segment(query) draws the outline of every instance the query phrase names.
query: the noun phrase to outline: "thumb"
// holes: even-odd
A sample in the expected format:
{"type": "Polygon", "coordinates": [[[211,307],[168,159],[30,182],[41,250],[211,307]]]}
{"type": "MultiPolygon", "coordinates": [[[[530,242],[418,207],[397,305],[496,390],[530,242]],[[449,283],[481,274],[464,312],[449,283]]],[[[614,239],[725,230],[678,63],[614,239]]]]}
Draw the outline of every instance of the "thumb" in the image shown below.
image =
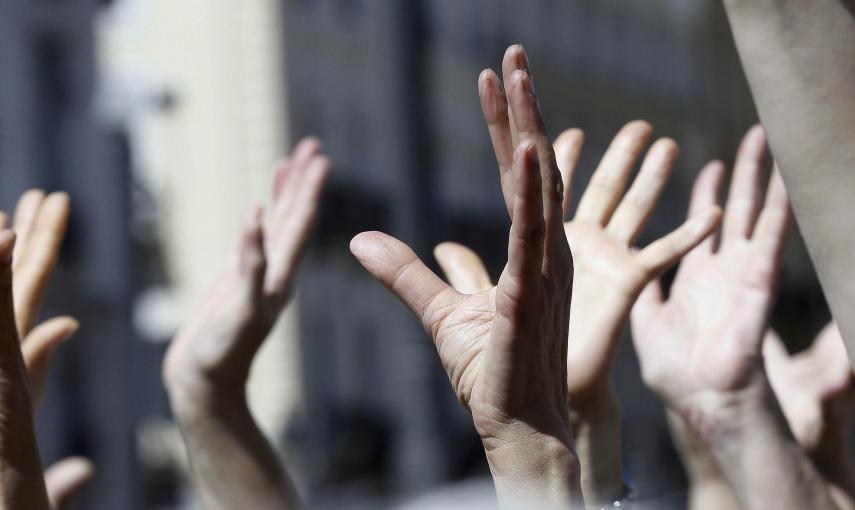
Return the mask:
{"type": "MultiPolygon", "coordinates": [[[[350,248],[354,256],[373,276],[393,293],[416,315],[426,330],[433,333],[439,319],[428,312],[439,299],[446,300],[456,292],[452,289],[426,266],[409,247],[397,239],[379,232],[365,232],[358,235],[351,241],[350,248]]],[[[444,308],[442,305],[432,309],[444,308]]]]}
{"type": "Polygon", "coordinates": [[[94,466],[88,459],[81,457],[69,457],[58,462],[49,467],[45,473],[45,482],[51,506],[54,510],[61,510],[82,487],[91,480],[94,474],[94,466]]]}
{"type": "Polygon", "coordinates": [[[446,242],[435,247],[434,256],[454,289],[465,294],[474,294],[488,290],[493,286],[488,272],[479,256],[467,247],[456,243],[446,242]]]}

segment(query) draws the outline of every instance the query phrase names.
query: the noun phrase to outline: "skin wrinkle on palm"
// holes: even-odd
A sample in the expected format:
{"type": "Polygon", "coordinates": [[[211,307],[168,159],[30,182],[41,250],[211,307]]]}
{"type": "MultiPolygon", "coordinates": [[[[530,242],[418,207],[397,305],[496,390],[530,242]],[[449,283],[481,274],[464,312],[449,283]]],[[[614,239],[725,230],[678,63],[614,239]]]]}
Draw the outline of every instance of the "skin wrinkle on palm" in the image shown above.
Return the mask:
{"type": "Polygon", "coordinates": [[[483,71],[479,79],[479,89],[500,169],[501,185],[512,223],[508,244],[508,262],[497,286],[472,295],[461,294],[434,275],[408,247],[396,239],[375,231],[361,234],[351,242],[351,250],[364,267],[391,290],[421,321],[426,331],[431,334],[454,391],[470,411],[477,431],[481,436],[495,482],[500,504],[509,508],[537,505],[560,509],[571,505],[584,506],[566,404],[566,343],[572,275],[572,260],[562,224],[562,197],[554,192],[559,189],[560,174],[541,117],[525,52],[517,45],[508,49],[503,60],[504,87],[492,70],[483,71]]]}
{"type": "MultiPolygon", "coordinates": [[[[720,213],[716,206],[700,211],[676,231],[639,252],[631,247],[651,214],[672,170],[677,151],[676,143],[668,139],[657,140],[644,159],[640,173],[628,191],[624,194],[625,183],[643,152],[652,130],[646,122],[638,121],[627,124],[615,138],[585,193],[575,219],[564,224],[574,258],[574,305],[571,311],[568,346],[568,386],[570,407],[583,473],[583,488],[588,503],[610,503],[621,496],[624,490],[620,457],[619,417],[609,378],[609,373],[616,346],[633,302],[643,287],[700,242],[716,227],[720,213]]],[[[490,287],[490,278],[479,257],[465,246],[445,242],[436,248],[435,255],[451,284],[460,292],[472,293],[490,287]]],[[[563,211],[569,217],[572,182],[583,144],[584,132],[572,128],[561,134],[555,142],[555,151],[564,183],[563,211]]],[[[481,104],[496,104],[498,98],[485,98],[481,104]]],[[[480,87],[482,91],[497,90],[493,87],[480,87]]],[[[484,113],[490,124],[490,110],[484,113]]],[[[494,134],[494,145],[501,142],[494,134]]]]}
{"type": "MultiPolygon", "coordinates": [[[[649,283],[632,310],[632,333],[645,381],[659,396],[677,421],[676,432],[683,428],[705,445],[745,508],[781,508],[836,508],[822,479],[792,436],[763,371],[761,351],[779,270],[789,217],[789,206],[783,183],[777,171],[773,174],[763,203],[760,192],[766,146],[763,130],[756,126],[746,134],[737,156],[721,232],[686,255],[679,269],[666,302],[658,282],[649,283]]],[[[715,203],[724,176],[721,164],[709,164],[696,180],[689,211],[715,203]]],[[[691,437],[677,442],[691,445],[691,437]]]]}

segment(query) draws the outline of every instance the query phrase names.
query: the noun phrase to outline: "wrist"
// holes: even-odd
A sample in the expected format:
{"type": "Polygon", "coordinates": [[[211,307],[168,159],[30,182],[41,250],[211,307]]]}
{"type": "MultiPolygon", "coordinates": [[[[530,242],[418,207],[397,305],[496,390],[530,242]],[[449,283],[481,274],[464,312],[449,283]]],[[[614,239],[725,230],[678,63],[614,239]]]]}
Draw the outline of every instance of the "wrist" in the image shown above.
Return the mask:
{"type": "Polygon", "coordinates": [[[547,435],[531,434],[526,437],[498,444],[494,442],[485,443],[485,452],[496,487],[499,500],[503,507],[515,508],[547,505],[546,508],[566,508],[571,504],[581,502],[580,475],[580,467],[579,460],[571,444],[567,441],[547,435]]]}
{"type": "Polygon", "coordinates": [[[178,380],[173,380],[166,386],[171,408],[176,419],[186,426],[196,422],[229,415],[244,409],[248,410],[248,404],[244,387],[226,386],[216,384],[204,377],[188,377],[178,380]]]}
{"type": "Polygon", "coordinates": [[[773,393],[763,372],[759,371],[743,386],[738,389],[725,391],[702,391],[685,398],[672,408],[687,429],[697,440],[700,447],[709,447],[719,444],[735,444],[735,440],[744,438],[745,433],[766,427],[773,421],[783,420],[773,393]]]}
{"type": "Polygon", "coordinates": [[[610,504],[624,495],[626,488],[623,478],[620,435],[620,416],[618,403],[610,384],[599,389],[593,398],[585,400],[584,405],[580,406],[574,402],[570,402],[570,418],[581,469],[581,485],[588,505],[610,504]]]}

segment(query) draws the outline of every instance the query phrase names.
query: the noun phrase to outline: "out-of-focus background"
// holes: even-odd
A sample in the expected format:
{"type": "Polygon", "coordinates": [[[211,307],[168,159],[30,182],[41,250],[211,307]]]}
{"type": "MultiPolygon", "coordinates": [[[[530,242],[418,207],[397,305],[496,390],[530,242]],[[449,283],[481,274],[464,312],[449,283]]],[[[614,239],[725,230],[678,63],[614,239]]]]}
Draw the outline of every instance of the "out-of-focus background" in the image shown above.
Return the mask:
{"type": "MultiPolygon", "coordinates": [[[[105,510],[194,508],[184,454],[160,381],[160,360],[172,335],[218,273],[237,234],[242,211],[254,201],[266,201],[274,161],[304,134],[321,136],[334,165],[318,230],[300,275],[298,297],[255,366],[250,392],[255,412],[286,459],[306,501],[314,508],[474,508],[490,496],[488,473],[468,416],[456,402],[428,339],[408,313],[357,265],[346,248],[351,235],[370,228],[391,232],[409,243],[429,261],[434,244],[453,239],[477,249],[497,275],[504,261],[508,222],[499,190],[496,167],[477,99],[476,78],[483,67],[497,67],[507,45],[521,41],[529,52],[544,113],[553,137],[566,127],[582,127],[589,137],[574,190],[580,194],[605,146],[625,121],[641,117],[654,123],[657,135],[674,137],[683,147],[678,169],[640,244],[666,233],[684,219],[690,183],[703,163],[717,157],[731,163],[739,139],[756,117],[720,3],[708,0],[180,0],[0,0],[0,208],[11,211],[19,193],[32,186],[71,192],[73,218],[44,315],[70,313],[82,319],[82,330],[58,354],[39,421],[42,452],[48,462],[75,453],[91,457],[98,475],[73,508],[105,510]]],[[[631,345],[625,341],[613,374],[621,397],[626,474],[653,508],[683,508],[686,481],[664,425],[661,405],[642,386],[631,345]]],[[[793,235],[775,320],[793,350],[805,345],[828,316],[802,244],[793,235]]]]}

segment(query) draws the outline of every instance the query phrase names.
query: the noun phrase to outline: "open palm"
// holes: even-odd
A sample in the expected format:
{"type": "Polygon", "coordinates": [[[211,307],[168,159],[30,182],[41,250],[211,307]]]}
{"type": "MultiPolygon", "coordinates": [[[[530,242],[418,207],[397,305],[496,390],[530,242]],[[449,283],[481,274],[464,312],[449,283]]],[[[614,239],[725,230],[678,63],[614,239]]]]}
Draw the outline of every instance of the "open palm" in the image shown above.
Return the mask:
{"type": "MultiPolygon", "coordinates": [[[[652,282],[642,293],[632,313],[633,333],[645,380],[668,403],[682,407],[686,399],[708,392],[730,392],[746,387],[756,376],[762,376],[761,346],[775,289],[789,218],[789,206],[783,183],[777,172],[772,176],[764,205],[760,199],[762,164],[766,149],[765,138],[761,128],[755,127],[747,134],[738,154],[718,246],[713,239],[707,240],[686,256],[676,276],[668,300],[664,302],[659,282],[652,282]]],[[[713,162],[703,170],[696,181],[690,211],[715,203],[724,172],[723,164],[713,162]]]]}
{"type": "MultiPolygon", "coordinates": [[[[632,305],[644,286],[702,241],[717,225],[721,210],[712,204],[688,220],[683,226],[640,251],[631,247],[651,214],[672,170],[678,147],[672,140],[663,139],[654,144],[630,190],[624,195],[624,187],[651,134],[651,126],[642,120],[628,123],[615,138],[586,190],[573,220],[564,224],[574,263],[574,299],[569,328],[567,385],[570,399],[575,408],[607,397],[609,370],[616,346],[632,305]]],[[[436,256],[453,286],[462,292],[484,290],[492,285],[486,269],[478,256],[463,246],[452,243],[445,243],[437,247],[436,256]]],[[[583,142],[581,130],[572,129],[564,132],[555,142],[555,150],[565,187],[564,210],[569,210],[572,181],[583,142]]]]}
{"type": "Polygon", "coordinates": [[[502,186],[512,220],[508,246],[508,263],[496,287],[473,294],[460,294],[430,271],[406,245],[380,232],[362,233],[354,239],[350,247],[362,265],[402,300],[420,320],[433,339],[454,390],[461,402],[469,408],[486,448],[520,428],[550,435],[569,445],[570,438],[564,381],[566,370],[566,341],[572,279],[572,261],[562,225],[562,184],[555,157],[544,128],[524,54],[519,46],[510,48],[504,61],[506,95],[497,76],[490,70],[482,73],[478,88],[491,87],[499,100],[491,107],[504,114],[500,121],[515,128],[505,131],[507,145],[496,150],[502,172],[502,186]]]}

